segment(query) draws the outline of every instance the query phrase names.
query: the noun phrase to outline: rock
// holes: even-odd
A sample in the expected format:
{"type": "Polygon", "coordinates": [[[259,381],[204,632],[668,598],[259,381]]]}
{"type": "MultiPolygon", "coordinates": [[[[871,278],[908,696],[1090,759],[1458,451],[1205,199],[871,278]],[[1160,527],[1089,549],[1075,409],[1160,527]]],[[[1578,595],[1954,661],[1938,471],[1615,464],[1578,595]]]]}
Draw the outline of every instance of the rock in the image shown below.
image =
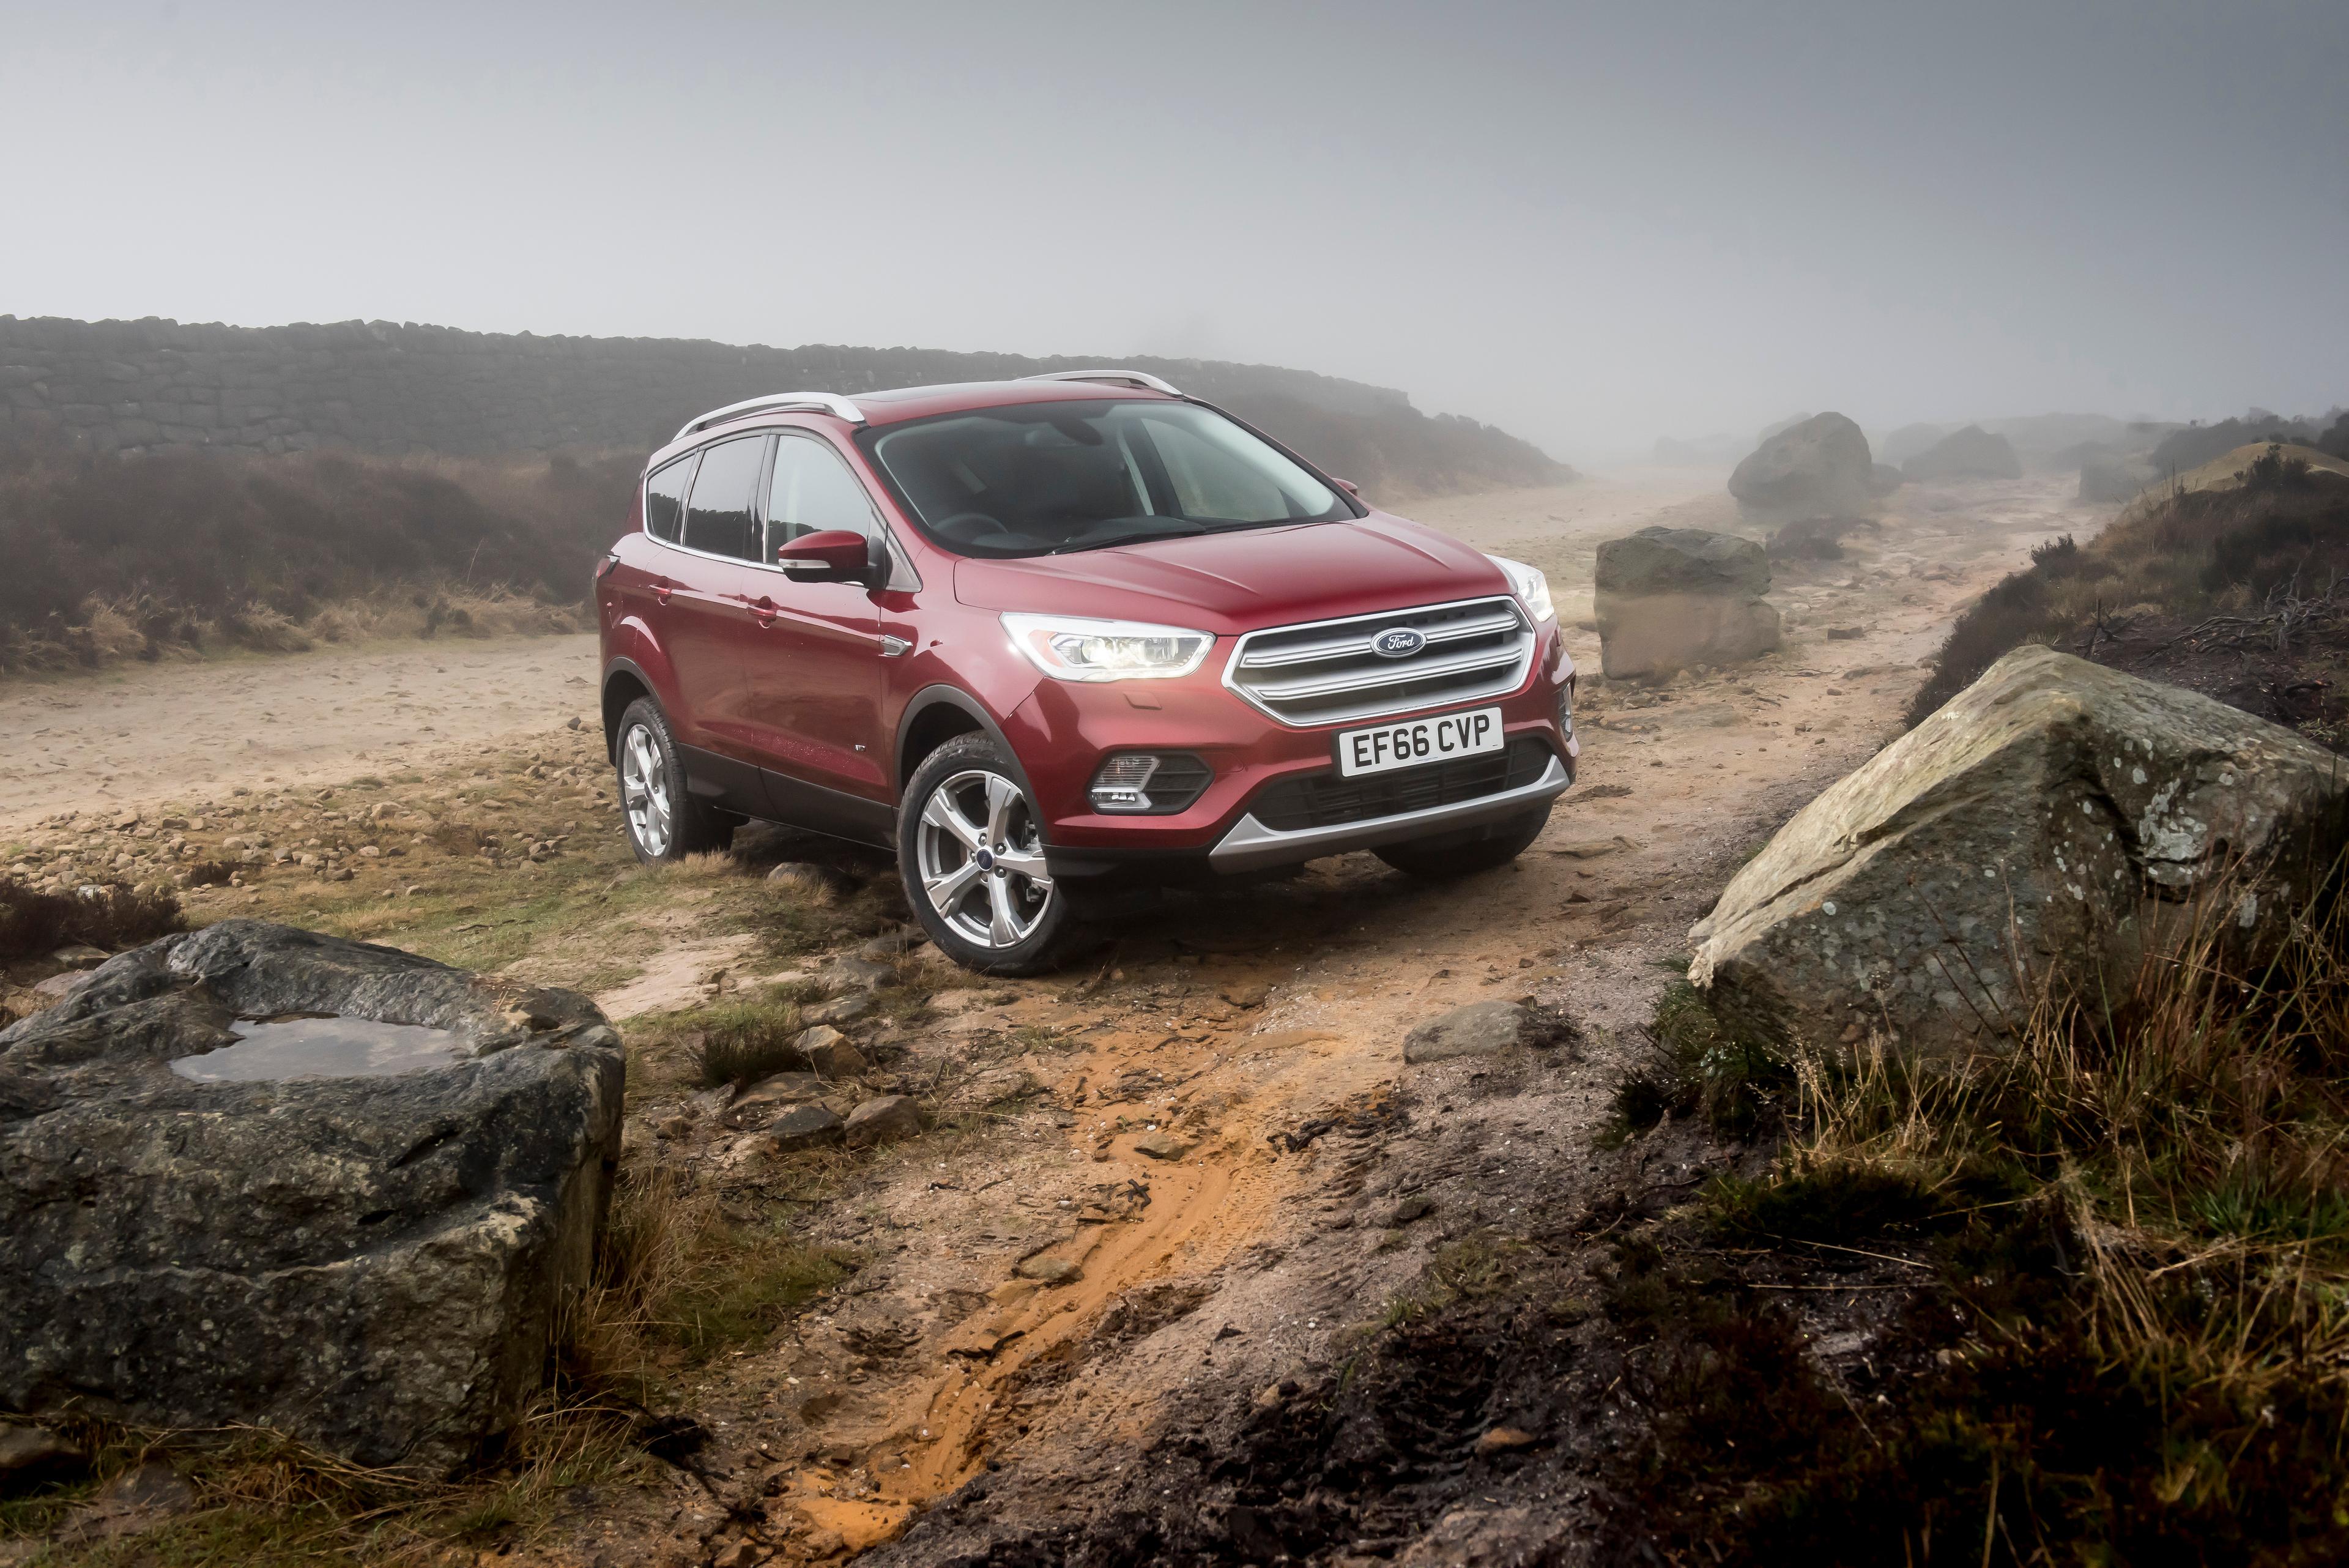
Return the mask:
{"type": "Polygon", "coordinates": [[[87,944],[72,943],[57,949],[50,955],[51,961],[70,969],[86,970],[104,962],[109,955],[104,950],[87,944]]]}
{"type": "Polygon", "coordinates": [[[152,1457],[101,1486],[89,1502],[70,1514],[55,1537],[61,1546],[78,1546],[140,1534],[195,1508],[197,1500],[193,1488],[164,1459],[152,1457]]]}
{"type": "Polygon", "coordinates": [[[1878,499],[1888,497],[1899,490],[1906,480],[1901,469],[1886,462],[1873,462],[1870,469],[1866,489],[1870,497],[1878,499]]]}
{"type": "Polygon", "coordinates": [[[826,1086],[823,1076],[816,1072],[792,1072],[773,1075],[745,1088],[725,1109],[726,1119],[737,1127],[750,1127],[772,1117],[782,1107],[820,1098],[826,1086]]]}
{"type": "Polygon", "coordinates": [[[881,962],[843,955],[823,965],[819,977],[833,989],[843,991],[857,990],[869,991],[895,978],[896,971],[893,963],[881,962]]]}
{"type": "Polygon", "coordinates": [[[888,963],[927,942],[927,935],[916,926],[904,926],[871,938],[859,947],[856,956],[868,961],[888,963]]]}
{"type": "Polygon", "coordinates": [[[837,998],[803,1009],[801,1015],[810,1024],[836,1025],[855,1021],[873,1012],[874,1003],[871,993],[859,992],[837,998]]]}
{"type": "Polygon", "coordinates": [[[1406,1037],[1403,1047],[1404,1062],[1415,1064],[1466,1055],[1494,1054],[1518,1044],[1527,1020],[1527,1009],[1514,1002],[1490,1001],[1462,1006],[1414,1028],[1406,1037]]]}
{"type": "Polygon", "coordinates": [[[41,979],[29,988],[36,994],[50,1002],[62,1000],[87,977],[87,971],[69,971],[41,979]]]}
{"type": "Polygon", "coordinates": [[[815,1073],[826,1078],[836,1080],[858,1077],[867,1071],[869,1064],[864,1055],[835,1029],[826,1024],[820,1024],[801,1033],[793,1042],[815,1073]]]}
{"type": "Polygon", "coordinates": [[[1603,542],[1597,551],[1595,618],[1602,639],[1601,670],[1608,680],[1670,675],[1699,664],[1722,665],[1745,661],[1780,647],[1782,636],[1779,612],[1761,597],[1771,583],[1767,553],[1755,542],[1702,530],[1651,526],[1628,537],[1603,542]]]}
{"type": "Polygon", "coordinates": [[[1044,1255],[1039,1255],[1023,1260],[1014,1267],[1014,1274],[1050,1285],[1072,1283],[1082,1276],[1081,1265],[1070,1260],[1044,1255]]]}
{"type": "Polygon", "coordinates": [[[87,1466],[88,1457],[78,1446],[47,1428],[30,1425],[0,1425],[0,1490],[10,1491],[27,1489],[79,1472],[87,1466]]]}
{"type": "Polygon", "coordinates": [[[1170,1162],[1178,1161],[1190,1151],[1191,1145],[1166,1129],[1144,1132],[1133,1144],[1134,1151],[1154,1159],[1170,1162]]]}
{"type": "Polygon", "coordinates": [[[1423,1194],[1404,1199],[1394,1207],[1388,1217],[1388,1224],[1392,1227],[1403,1227],[1433,1212],[1434,1204],[1432,1199],[1423,1194]]]}
{"type": "Polygon", "coordinates": [[[1481,1457],[1528,1447],[1538,1441],[1533,1435],[1518,1428],[1506,1426],[1495,1426],[1482,1433],[1475,1445],[1475,1452],[1481,1457]]]}
{"type": "Polygon", "coordinates": [[[0,1408],[33,1413],[61,1402],[154,1427],[266,1426],[365,1463],[450,1470],[507,1429],[539,1386],[558,1303],[587,1282],[622,1130],[624,1058],[618,1037],[584,997],[471,975],[411,955],[254,921],[231,920],[129,951],[106,962],[60,1004],[0,1032],[0,1408]],[[400,1075],[194,1082],[166,1064],[232,1044],[234,1020],[307,1012],[405,1023],[445,1030],[471,1057],[400,1075]]]}
{"type": "Polygon", "coordinates": [[[1252,1009],[1262,1005],[1269,996],[1269,987],[1265,981],[1249,980],[1236,980],[1225,982],[1219,989],[1219,994],[1233,1006],[1243,1009],[1252,1009]]]}
{"type": "Polygon", "coordinates": [[[908,1096],[888,1096],[868,1100],[855,1106],[847,1117],[843,1128],[846,1139],[854,1147],[867,1147],[889,1143],[920,1135],[926,1124],[919,1104],[908,1096]]]}
{"type": "Polygon", "coordinates": [[[844,1121],[825,1106],[812,1103],[792,1106],[770,1124],[765,1133],[774,1152],[784,1153],[839,1143],[844,1136],[844,1121]]]}
{"type": "Polygon", "coordinates": [[[1942,438],[1928,450],[1906,461],[1900,467],[1904,477],[1910,481],[1961,478],[2019,479],[2023,473],[2020,460],[2005,436],[1990,432],[1971,424],[1942,438]]]}
{"type": "Polygon", "coordinates": [[[1749,514],[1781,522],[1804,517],[1850,517],[1866,513],[1874,462],[1866,436],[1856,423],[1841,414],[1827,412],[1806,419],[1765,438],[1733,471],[1727,488],[1749,514]]]}
{"type": "Polygon", "coordinates": [[[2012,651],[1939,711],[1803,808],[1732,881],[1713,912],[1694,927],[1692,979],[1725,1015],[1768,1035],[1827,1049],[1879,1029],[1909,1051],[1933,1054],[1997,1044],[2024,1010],[2037,981],[2017,977],[2014,953],[2034,978],[2056,969],[2092,985],[2100,963],[2118,976],[2202,895],[2224,888],[2231,903],[2219,929],[2248,959],[2272,950],[2312,887],[2310,866],[2328,865],[2349,835],[2349,786],[2336,756],[2295,734],[2207,698],[2033,646],[2012,651]]]}

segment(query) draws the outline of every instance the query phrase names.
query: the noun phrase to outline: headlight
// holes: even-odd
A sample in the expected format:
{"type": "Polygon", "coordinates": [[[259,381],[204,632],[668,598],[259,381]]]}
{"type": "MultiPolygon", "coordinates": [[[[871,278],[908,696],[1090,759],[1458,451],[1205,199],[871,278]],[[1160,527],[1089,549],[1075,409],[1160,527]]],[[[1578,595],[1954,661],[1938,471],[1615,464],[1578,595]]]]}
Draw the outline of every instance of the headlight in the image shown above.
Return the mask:
{"type": "Polygon", "coordinates": [[[1181,677],[1197,670],[1215,640],[1213,634],[1171,627],[1112,620],[1007,613],[1000,618],[1016,648],[1046,674],[1066,680],[1092,681],[1181,677]]]}
{"type": "Polygon", "coordinates": [[[1487,556],[1510,580],[1513,589],[1525,604],[1537,624],[1555,619],[1555,610],[1545,576],[1540,570],[1520,562],[1495,556],[1487,556]]]}

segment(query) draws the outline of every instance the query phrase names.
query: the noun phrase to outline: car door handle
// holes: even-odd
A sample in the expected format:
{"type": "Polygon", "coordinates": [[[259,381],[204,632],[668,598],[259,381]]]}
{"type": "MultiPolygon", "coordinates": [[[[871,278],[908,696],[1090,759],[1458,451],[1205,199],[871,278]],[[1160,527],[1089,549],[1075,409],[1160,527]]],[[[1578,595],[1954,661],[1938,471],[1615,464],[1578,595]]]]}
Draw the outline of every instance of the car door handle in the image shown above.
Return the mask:
{"type": "Polygon", "coordinates": [[[664,606],[667,604],[675,586],[672,581],[665,576],[655,579],[651,586],[657,603],[664,606]]]}
{"type": "Polygon", "coordinates": [[[747,601],[755,621],[761,629],[771,628],[780,612],[780,607],[769,597],[763,595],[754,601],[747,601]]]}

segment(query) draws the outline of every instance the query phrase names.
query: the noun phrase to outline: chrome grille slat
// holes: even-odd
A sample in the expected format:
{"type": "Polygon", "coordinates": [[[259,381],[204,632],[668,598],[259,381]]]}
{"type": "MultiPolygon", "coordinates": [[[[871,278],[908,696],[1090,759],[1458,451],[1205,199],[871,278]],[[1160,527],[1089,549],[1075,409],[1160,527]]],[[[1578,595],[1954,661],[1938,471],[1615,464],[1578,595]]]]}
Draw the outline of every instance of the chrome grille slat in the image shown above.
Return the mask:
{"type": "MultiPolygon", "coordinates": [[[[1252,652],[1241,660],[1247,669],[1270,669],[1371,653],[1370,637],[1361,637],[1252,652]]],[[[1453,641],[1514,629],[1522,624],[1514,614],[1485,617],[1474,621],[1432,628],[1423,632],[1429,642],[1453,641]]]]}
{"type": "Polygon", "coordinates": [[[1518,688],[1529,673],[1537,642],[1534,629],[1513,597],[1497,596],[1260,630],[1239,637],[1225,672],[1225,685],[1282,723],[1302,728],[1346,723],[1495,699],[1518,688]],[[1418,630],[1426,640],[1421,649],[1402,658],[1384,658],[1372,651],[1371,640],[1383,630],[1398,627],[1418,630]]]}
{"type": "MultiPolygon", "coordinates": [[[[1254,685],[1249,689],[1261,700],[1274,704],[1312,698],[1402,685],[1390,671],[1369,667],[1345,675],[1254,685]]],[[[1512,646],[1438,661],[1417,660],[1410,664],[1409,680],[1413,682],[1516,664],[1521,653],[1512,646]]]]}

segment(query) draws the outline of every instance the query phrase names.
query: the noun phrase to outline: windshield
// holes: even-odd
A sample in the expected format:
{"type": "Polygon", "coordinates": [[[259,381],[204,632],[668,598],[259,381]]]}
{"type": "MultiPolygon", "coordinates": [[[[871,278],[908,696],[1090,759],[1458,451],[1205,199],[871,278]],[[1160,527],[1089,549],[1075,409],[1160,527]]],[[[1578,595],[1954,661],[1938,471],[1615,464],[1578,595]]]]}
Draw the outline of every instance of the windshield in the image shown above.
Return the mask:
{"type": "Polygon", "coordinates": [[[1265,441],[1212,410],[1188,403],[1133,400],[1055,402],[987,409],[888,427],[868,437],[871,452],[926,531],[941,545],[964,555],[1004,557],[1070,552],[1153,539],[1287,524],[1333,521],[1357,515],[1342,496],[1265,441]]]}

